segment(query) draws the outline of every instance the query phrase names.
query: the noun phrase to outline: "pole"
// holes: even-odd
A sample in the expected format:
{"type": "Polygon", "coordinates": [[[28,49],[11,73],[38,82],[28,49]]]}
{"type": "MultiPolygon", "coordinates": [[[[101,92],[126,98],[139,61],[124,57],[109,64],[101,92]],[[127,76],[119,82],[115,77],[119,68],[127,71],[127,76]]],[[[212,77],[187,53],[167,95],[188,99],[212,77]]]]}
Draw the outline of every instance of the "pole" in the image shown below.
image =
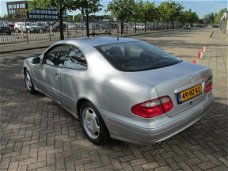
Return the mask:
{"type": "Polygon", "coordinates": [[[51,42],[51,30],[50,21],[48,21],[48,28],[49,38],[51,42]]]}
{"type": "Polygon", "coordinates": [[[69,40],[69,26],[68,19],[68,15],[66,21],[67,19],[67,34],[69,40]]]}
{"type": "MultiPolygon", "coordinates": [[[[24,20],[25,26],[26,36],[27,44],[29,44],[28,33],[26,22],[26,20],[24,16],[24,20]]],[[[22,31],[23,33],[23,28],[22,31]]]]}

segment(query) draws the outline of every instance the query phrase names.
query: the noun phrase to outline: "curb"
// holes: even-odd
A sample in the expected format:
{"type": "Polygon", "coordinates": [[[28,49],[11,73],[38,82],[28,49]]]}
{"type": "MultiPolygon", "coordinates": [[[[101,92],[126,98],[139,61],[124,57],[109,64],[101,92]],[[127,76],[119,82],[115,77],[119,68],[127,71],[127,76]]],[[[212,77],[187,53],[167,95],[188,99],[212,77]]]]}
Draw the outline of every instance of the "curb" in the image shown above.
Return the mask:
{"type": "Polygon", "coordinates": [[[46,45],[44,46],[35,47],[31,47],[20,49],[12,50],[1,52],[0,53],[1,54],[9,53],[14,52],[18,52],[28,50],[32,50],[37,49],[46,48],[50,46],[51,45],[46,45]]]}

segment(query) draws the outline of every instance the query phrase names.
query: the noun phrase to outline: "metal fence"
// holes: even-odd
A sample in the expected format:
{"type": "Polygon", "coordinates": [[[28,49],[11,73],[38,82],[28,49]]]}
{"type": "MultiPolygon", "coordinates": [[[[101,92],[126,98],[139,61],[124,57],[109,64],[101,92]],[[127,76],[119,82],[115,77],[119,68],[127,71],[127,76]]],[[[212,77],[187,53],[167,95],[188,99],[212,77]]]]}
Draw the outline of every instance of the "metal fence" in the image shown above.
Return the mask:
{"type": "MultiPolygon", "coordinates": [[[[45,41],[59,40],[60,36],[59,32],[51,31],[51,29],[50,29],[45,32],[38,33],[34,33],[22,32],[18,33],[13,31],[11,34],[12,35],[0,34],[0,44],[6,44],[25,43],[29,43],[37,41],[45,41]]],[[[90,36],[105,35],[115,35],[113,36],[120,34],[120,23],[118,22],[108,22],[101,21],[99,22],[92,22],[89,24],[90,36]]],[[[66,24],[66,28],[64,31],[64,35],[65,39],[81,37],[86,37],[86,32],[85,23],[67,22],[69,23],[64,23],[66,24]]],[[[146,28],[148,32],[157,30],[174,29],[182,27],[182,24],[177,22],[173,24],[169,23],[155,22],[148,22],[146,28]]],[[[123,34],[125,35],[130,34],[134,34],[143,33],[145,29],[145,27],[144,23],[140,23],[126,22],[124,24],[123,34]]]]}

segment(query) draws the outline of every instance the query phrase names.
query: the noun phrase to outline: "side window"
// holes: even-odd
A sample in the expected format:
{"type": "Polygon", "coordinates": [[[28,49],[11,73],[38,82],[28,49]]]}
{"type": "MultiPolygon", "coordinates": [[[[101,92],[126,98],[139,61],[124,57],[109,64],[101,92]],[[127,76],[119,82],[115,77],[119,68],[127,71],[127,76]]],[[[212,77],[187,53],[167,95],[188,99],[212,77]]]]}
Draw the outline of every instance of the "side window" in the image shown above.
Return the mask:
{"type": "Polygon", "coordinates": [[[46,53],[45,52],[43,63],[46,64],[55,66],[59,66],[59,67],[63,66],[66,56],[67,57],[70,47],[71,46],[65,45],[59,45],[55,47],[46,53]]]}
{"type": "Polygon", "coordinates": [[[64,64],[64,67],[74,69],[86,69],[87,67],[87,63],[85,58],[81,51],[77,48],[73,46],[72,46],[69,51],[69,54],[66,56],[64,64]]]}
{"type": "Polygon", "coordinates": [[[140,58],[140,55],[142,52],[144,50],[139,47],[133,45],[129,47],[128,48],[128,53],[129,57],[134,58],[140,58]]]}

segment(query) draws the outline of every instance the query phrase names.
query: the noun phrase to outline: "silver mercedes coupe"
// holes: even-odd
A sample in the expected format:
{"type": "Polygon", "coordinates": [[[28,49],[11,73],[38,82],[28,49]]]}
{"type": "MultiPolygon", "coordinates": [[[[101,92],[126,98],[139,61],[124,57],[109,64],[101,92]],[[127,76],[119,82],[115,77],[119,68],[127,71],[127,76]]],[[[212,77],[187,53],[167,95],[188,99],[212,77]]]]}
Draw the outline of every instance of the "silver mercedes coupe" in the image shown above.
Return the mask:
{"type": "Polygon", "coordinates": [[[88,139],[93,143],[97,145],[105,143],[110,137],[113,138],[137,144],[153,144],[164,140],[176,134],[190,126],[203,117],[213,100],[212,87],[212,71],[207,67],[186,62],[165,52],[146,42],[140,40],[125,38],[103,37],[74,39],[60,41],[52,45],[40,55],[33,55],[26,59],[23,66],[26,88],[31,93],[40,92],[50,97],[80,121],[83,131],[88,139]]]}

